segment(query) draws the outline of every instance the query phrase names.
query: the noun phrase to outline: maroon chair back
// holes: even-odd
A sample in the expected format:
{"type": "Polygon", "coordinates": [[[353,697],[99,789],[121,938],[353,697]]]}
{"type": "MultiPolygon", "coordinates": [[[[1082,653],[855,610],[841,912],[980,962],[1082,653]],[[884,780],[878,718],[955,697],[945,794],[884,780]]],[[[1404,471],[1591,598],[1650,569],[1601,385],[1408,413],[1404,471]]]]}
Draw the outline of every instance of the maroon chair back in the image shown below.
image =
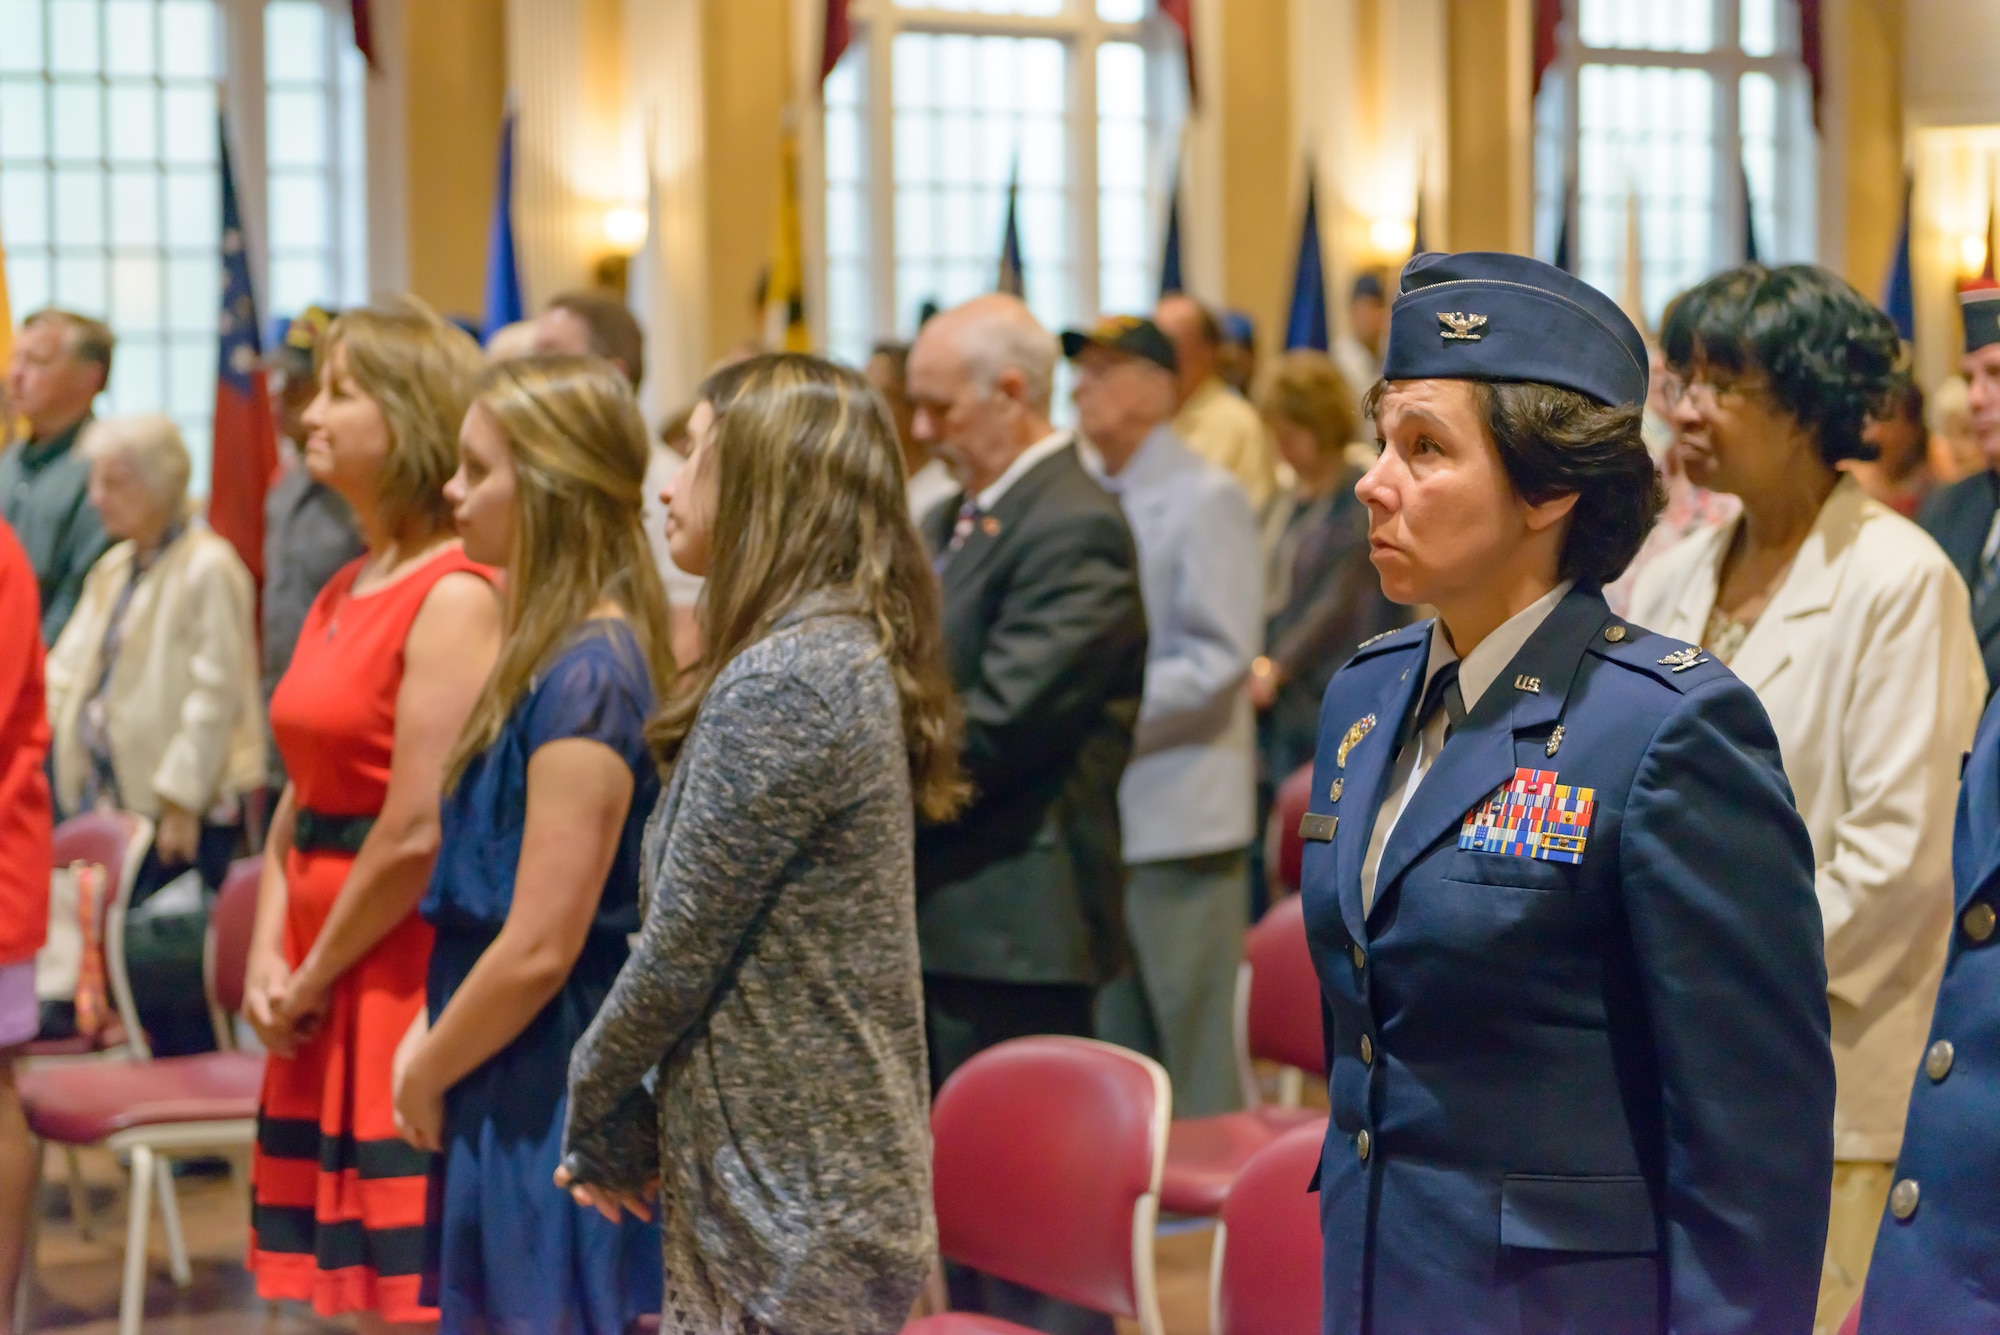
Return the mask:
{"type": "Polygon", "coordinates": [[[53,835],[53,866],[61,868],[76,862],[94,863],[104,867],[107,883],[102,901],[107,907],[124,882],[127,871],[126,863],[137,819],[123,812],[95,811],[75,816],[56,826],[53,835]]]}
{"type": "Polygon", "coordinates": [[[247,970],[260,887],[262,859],[248,856],[232,863],[210,912],[210,942],[208,958],[210,997],[226,1015],[234,1015],[242,1008],[247,970]]]}
{"type": "Polygon", "coordinates": [[[1270,871],[1274,899],[1279,893],[1296,894],[1302,883],[1302,864],[1304,844],[1299,832],[1300,820],[1309,810],[1314,766],[1308,763],[1285,779],[1275,794],[1271,818],[1275,850],[1270,871]]]}
{"type": "Polygon", "coordinates": [[[1246,937],[1245,958],[1251,970],[1247,1017],[1247,1043],[1251,1057],[1295,1067],[1322,1078],[1327,1076],[1319,985],[1308,943],[1301,896],[1291,895],[1274,904],[1246,937]]]}
{"type": "Polygon", "coordinates": [[[1135,1216],[1149,1248],[1170,1115],[1170,1092],[1164,1070],[1138,1054],[1090,1040],[1037,1036],[1005,1042],[974,1057],[947,1080],[933,1105],[934,1187],[941,1251],[945,1257],[1099,1312],[1135,1319],[1153,1298],[1149,1258],[1145,1275],[1135,1272],[1135,1216]]]}
{"type": "Polygon", "coordinates": [[[1858,1335],[1862,1304],[1862,1300],[1857,1300],[1842,1323],[1838,1330],[1838,1335],[1858,1335]]]}
{"type": "Polygon", "coordinates": [[[1222,1210],[1213,1301],[1212,1335],[1320,1335],[1322,1313],[1322,1244],[1317,1196],[1306,1190],[1320,1157],[1326,1127],[1321,1123],[1291,1130],[1255,1155],[1232,1185],[1222,1210]]]}

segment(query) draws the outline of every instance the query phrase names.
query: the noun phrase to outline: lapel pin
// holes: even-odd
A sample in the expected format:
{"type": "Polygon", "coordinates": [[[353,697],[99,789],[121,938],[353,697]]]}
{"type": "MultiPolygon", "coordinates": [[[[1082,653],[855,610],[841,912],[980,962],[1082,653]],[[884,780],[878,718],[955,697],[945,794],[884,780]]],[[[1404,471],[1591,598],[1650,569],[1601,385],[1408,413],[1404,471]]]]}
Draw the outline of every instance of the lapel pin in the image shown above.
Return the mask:
{"type": "Polygon", "coordinates": [[[1705,664],[1710,661],[1699,646],[1689,646],[1666,655],[1657,661],[1662,665],[1669,666],[1672,672],[1679,673],[1705,664]]]}
{"type": "Polygon", "coordinates": [[[982,533],[989,538],[998,536],[1002,527],[1000,521],[989,514],[981,519],[980,526],[982,533]]]}
{"type": "Polygon", "coordinates": [[[1517,676],[1514,683],[1515,688],[1520,691],[1537,694],[1541,693],[1541,682],[1539,678],[1523,674],[1517,676]]]}
{"type": "Polygon", "coordinates": [[[1546,755],[1551,758],[1555,757],[1565,736],[1565,727],[1559,723],[1553,731],[1548,740],[1545,750],[1546,755]]]}
{"type": "Polygon", "coordinates": [[[1337,766],[1344,769],[1350,752],[1377,724],[1377,715],[1369,714],[1352,724],[1341,741],[1337,753],[1337,766]]]}
{"type": "Polygon", "coordinates": [[[1344,778],[1336,778],[1330,786],[1329,797],[1330,802],[1338,803],[1341,799],[1344,785],[1344,778]]]}

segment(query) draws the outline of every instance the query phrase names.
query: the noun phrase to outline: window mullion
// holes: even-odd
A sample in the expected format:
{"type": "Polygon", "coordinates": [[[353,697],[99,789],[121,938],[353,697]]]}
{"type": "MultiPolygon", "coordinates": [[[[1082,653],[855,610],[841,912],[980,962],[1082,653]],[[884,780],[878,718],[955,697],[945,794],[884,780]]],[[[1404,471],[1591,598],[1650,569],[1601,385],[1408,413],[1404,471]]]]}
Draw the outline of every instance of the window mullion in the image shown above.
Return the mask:
{"type": "Polygon", "coordinates": [[[1098,143],[1097,34],[1086,28],[1072,40],[1071,104],[1068,123],[1074,197],[1074,232],[1073,289],[1070,316],[1085,323],[1101,314],[1098,143]]]}
{"type": "Polygon", "coordinates": [[[869,267],[875,337],[892,339],[898,335],[898,300],[895,156],[895,119],[893,50],[899,24],[891,6],[885,2],[871,8],[873,14],[864,32],[867,76],[863,81],[863,115],[868,134],[866,173],[872,253],[869,267]]]}

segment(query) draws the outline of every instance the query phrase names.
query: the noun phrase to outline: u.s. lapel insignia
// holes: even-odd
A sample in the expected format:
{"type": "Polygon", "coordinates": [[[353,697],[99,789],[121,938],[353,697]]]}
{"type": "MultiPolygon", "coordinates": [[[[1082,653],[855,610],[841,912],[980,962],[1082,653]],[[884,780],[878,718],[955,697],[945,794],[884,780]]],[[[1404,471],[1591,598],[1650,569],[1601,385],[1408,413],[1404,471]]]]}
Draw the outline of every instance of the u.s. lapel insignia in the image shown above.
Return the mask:
{"type": "Polygon", "coordinates": [[[1437,312],[1442,338],[1447,341],[1479,341],[1484,337],[1483,330],[1488,322],[1486,315],[1452,312],[1437,312]]]}
{"type": "Polygon", "coordinates": [[[1679,673],[1705,664],[1710,661],[1699,646],[1689,646],[1673,652],[1658,660],[1660,665],[1669,666],[1672,672],[1679,673]]]}
{"type": "Polygon", "coordinates": [[[1377,715],[1369,714],[1352,724],[1342,739],[1337,752],[1337,767],[1345,768],[1350,751],[1377,725],[1377,715]]]}
{"type": "Polygon", "coordinates": [[[1514,684],[1515,689],[1526,693],[1539,694],[1541,690],[1541,680],[1537,677],[1521,674],[1516,677],[1514,684]]]}
{"type": "Polygon", "coordinates": [[[1461,850],[1580,865],[1592,825],[1595,805],[1595,790],[1560,784],[1556,771],[1519,768],[1513,779],[1464,816],[1458,846],[1461,850]]]}
{"type": "Polygon", "coordinates": [[[1546,755],[1551,758],[1555,757],[1565,736],[1565,726],[1558,724],[1549,737],[1545,750],[1546,755]]]}

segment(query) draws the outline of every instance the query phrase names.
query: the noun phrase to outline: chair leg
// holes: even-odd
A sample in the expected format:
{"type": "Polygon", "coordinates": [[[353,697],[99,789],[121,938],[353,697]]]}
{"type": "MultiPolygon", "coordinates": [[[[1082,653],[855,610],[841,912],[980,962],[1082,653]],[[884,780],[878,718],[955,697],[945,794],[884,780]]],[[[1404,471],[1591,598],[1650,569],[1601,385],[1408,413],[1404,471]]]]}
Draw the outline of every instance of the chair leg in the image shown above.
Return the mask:
{"type": "Polygon", "coordinates": [[[159,1196],[159,1206],[168,1247],[171,1277],[178,1288],[188,1289],[192,1282],[191,1269],[185,1245],[171,1162],[166,1156],[160,1156],[155,1161],[155,1171],[159,1196]]]}
{"type": "Polygon", "coordinates": [[[77,1145],[65,1145],[64,1150],[66,1159],[67,1181],[73,1223],[82,1239],[87,1241],[94,1240],[94,1223],[87,1182],[83,1178],[80,1150],[77,1145]]]}
{"type": "Polygon", "coordinates": [[[154,1154],[149,1147],[141,1146],[132,1150],[126,1245],[119,1322],[119,1335],[140,1335],[143,1316],[147,1263],[147,1249],[153,1190],[156,1179],[154,1154]]]}

